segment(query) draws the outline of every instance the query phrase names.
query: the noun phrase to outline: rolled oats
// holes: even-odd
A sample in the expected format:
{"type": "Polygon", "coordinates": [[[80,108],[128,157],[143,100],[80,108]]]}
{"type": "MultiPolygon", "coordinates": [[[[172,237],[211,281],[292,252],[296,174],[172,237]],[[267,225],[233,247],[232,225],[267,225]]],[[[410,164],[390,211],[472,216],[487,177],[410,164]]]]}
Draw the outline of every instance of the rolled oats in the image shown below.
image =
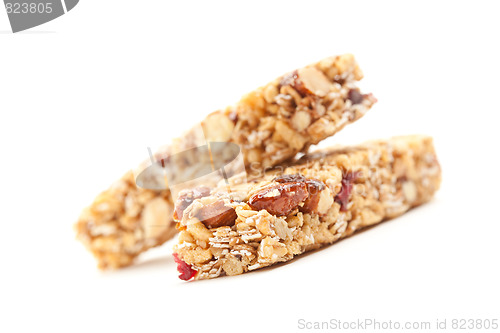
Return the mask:
{"type": "MultiPolygon", "coordinates": [[[[213,141],[227,141],[240,145],[247,170],[262,170],[293,158],[297,153],[306,151],[310,146],[336,133],[346,125],[355,121],[365,114],[376,101],[370,94],[356,94],[357,105],[349,101],[349,92],[356,88],[356,82],[362,78],[362,74],[353,56],[348,54],[328,58],[285,75],[246,95],[236,104],[208,115],[201,123],[202,132],[197,126],[156,154],[157,161],[198,146],[200,142],[213,141]]],[[[99,195],[82,213],[75,226],[77,236],[96,257],[100,268],[116,268],[131,264],[136,256],[152,247],[161,245],[176,233],[172,220],[173,202],[169,189],[150,190],[137,187],[132,172],[128,172],[108,189],[99,195]],[[167,211],[169,216],[168,222],[163,218],[167,211]]],[[[176,171],[186,169],[182,163],[197,163],[193,161],[179,161],[176,171]]],[[[248,235],[247,241],[254,239],[257,235],[248,235]]],[[[170,175],[175,180],[179,176],[175,173],[170,175]]],[[[215,271],[222,272],[222,264],[215,271]]],[[[164,178],[155,180],[161,182],[164,178]]]]}
{"type": "MultiPolygon", "coordinates": [[[[431,138],[423,136],[407,136],[371,142],[356,147],[328,149],[311,153],[286,168],[284,175],[273,169],[262,176],[250,179],[247,188],[247,200],[233,203],[237,217],[235,225],[211,229],[214,236],[208,243],[212,253],[216,253],[214,259],[196,255],[200,250],[192,244],[192,239],[198,240],[200,236],[192,233],[190,238],[182,234],[174,248],[175,256],[197,273],[191,278],[198,279],[214,278],[222,274],[235,275],[291,259],[296,255],[312,250],[346,237],[363,228],[379,223],[385,219],[402,214],[410,208],[430,200],[440,186],[441,174],[431,138]],[[399,162],[404,164],[405,175],[394,176],[400,169],[399,162]],[[266,203],[256,206],[254,197],[266,203]]],[[[228,197],[231,195],[214,188],[210,197],[197,200],[199,204],[228,197]]],[[[179,226],[189,225],[189,220],[181,220],[179,226]]],[[[187,210],[198,204],[193,203],[187,210]]]]}

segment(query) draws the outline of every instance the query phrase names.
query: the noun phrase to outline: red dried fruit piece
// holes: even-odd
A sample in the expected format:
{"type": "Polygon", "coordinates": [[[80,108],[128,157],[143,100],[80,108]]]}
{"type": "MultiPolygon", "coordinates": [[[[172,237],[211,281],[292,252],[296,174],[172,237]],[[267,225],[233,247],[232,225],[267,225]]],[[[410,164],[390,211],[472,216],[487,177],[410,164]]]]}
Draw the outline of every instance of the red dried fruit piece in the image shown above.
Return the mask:
{"type": "Polygon", "coordinates": [[[343,177],[342,182],[341,180],[342,186],[340,192],[336,195],[335,200],[335,202],[339,203],[341,205],[340,210],[344,212],[347,211],[347,206],[352,190],[353,186],[353,182],[359,177],[360,173],[360,171],[355,171],[357,172],[349,172],[343,177]]]}
{"type": "Polygon", "coordinates": [[[351,89],[348,93],[348,98],[352,103],[353,104],[358,104],[362,103],[363,99],[364,99],[364,95],[360,93],[360,91],[355,89],[351,89]]]}
{"type": "Polygon", "coordinates": [[[178,221],[182,218],[184,210],[195,200],[210,195],[210,188],[202,186],[201,187],[197,187],[189,190],[185,190],[180,192],[175,204],[175,210],[173,216],[174,220],[178,221]]]}
{"type": "Polygon", "coordinates": [[[187,281],[194,277],[196,275],[197,271],[191,268],[191,266],[187,264],[187,263],[180,259],[176,253],[173,254],[174,260],[177,264],[177,269],[180,274],[179,277],[181,279],[187,281]]]}
{"type": "Polygon", "coordinates": [[[224,201],[220,200],[204,206],[197,212],[196,217],[208,228],[215,228],[223,226],[230,226],[234,225],[237,215],[234,209],[230,207],[225,206],[224,201]]]}
{"type": "Polygon", "coordinates": [[[280,216],[288,215],[291,211],[297,208],[299,204],[305,200],[308,196],[307,187],[305,182],[292,182],[288,183],[281,183],[269,186],[251,196],[248,203],[253,209],[258,210],[266,209],[270,214],[280,216]]]}

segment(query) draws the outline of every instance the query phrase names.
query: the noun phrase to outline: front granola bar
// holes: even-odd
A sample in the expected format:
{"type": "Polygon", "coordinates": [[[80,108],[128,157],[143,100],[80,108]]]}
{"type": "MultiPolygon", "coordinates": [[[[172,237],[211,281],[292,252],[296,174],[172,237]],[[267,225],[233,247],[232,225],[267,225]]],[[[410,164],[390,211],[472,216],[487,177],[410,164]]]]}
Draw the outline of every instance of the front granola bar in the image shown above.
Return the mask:
{"type": "MultiPolygon", "coordinates": [[[[259,170],[274,166],[293,157],[299,152],[305,152],[309,147],[332,135],[364,115],[376,101],[372,95],[361,93],[355,84],[362,78],[362,73],[351,54],[327,58],[315,64],[291,72],[248,94],[235,105],[208,115],[202,122],[203,136],[208,141],[220,141],[236,143],[241,147],[246,169],[259,170]]],[[[76,225],[77,236],[96,257],[100,268],[117,268],[131,264],[136,256],[152,247],[160,245],[172,237],[176,232],[172,222],[173,204],[169,189],[158,190],[144,189],[136,186],[133,173],[129,172],[98,196],[90,206],[84,210],[76,225]]],[[[173,154],[193,147],[192,142],[199,142],[200,133],[194,128],[167,148],[173,154]]]]}
{"type": "MultiPolygon", "coordinates": [[[[182,218],[177,227],[181,230],[173,252],[183,279],[204,279],[217,277],[221,275],[235,275],[292,259],[296,255],[322,246],[348,236],[360,229],[402,214],[411,208],[430,200],[440,186],[441,172],[430,137],[420,136],[395,137],[386,141],[374,141],[355,147],[331,149],[315,152],[282,171],[274,170],[246,182],[239,182],[237,177],[230,179],[231,188],[228,192],[225,186],[212,190],[211,194],[196,200],[181,212],[182,218]]],[[[184,208],[182,195],[175,205],[184,208]]]]}

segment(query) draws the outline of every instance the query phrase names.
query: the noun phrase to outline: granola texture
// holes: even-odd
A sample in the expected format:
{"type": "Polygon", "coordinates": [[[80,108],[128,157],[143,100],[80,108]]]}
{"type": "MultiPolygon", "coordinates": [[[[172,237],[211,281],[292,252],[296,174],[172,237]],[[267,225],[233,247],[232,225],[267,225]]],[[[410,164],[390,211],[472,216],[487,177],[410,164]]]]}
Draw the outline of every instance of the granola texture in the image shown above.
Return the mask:
{"type": "Polygon", "coordinates": [[[209,115],[202,123],[206,138],[211,141],[230,141],[238,144],[242,149],[246,165],[258,169],[272,167],[293,157],[299,152],[305,152],[312,145],[335,134],[347,125],[362,117],[376,101],[372,94],[362,94],[356,84],[363,75],[353,55],[347,54],[324,59],[319,62],[291,72],[246,95],[235,105],[209,115]]]}
{"type": "MultiPolygon", "coordinates": [[[[375,141],[353,147],[320,150],[305,157],[283,170],[276,169],[244,182],[236,176],[230,179],[230,191],[224,186],[213,189],[210,194],[195,200],[186,208],[182,207],[178,214],[183,213],[176,227],[181,231],[173,253],[183,280],[213,278],[223,275],[236,275],[280,262],[289,261],[295,256],[310,250],[316,249],[351,235],[356,231],[402,214],[411,208],[429,201],[440,186],[441,170],[433,147],[432,138],[425,136],[404,136],[382,141],[375,141]]],[[[182,204],[182,198],[178,198],[176,205],[182,204]]]]}
{"type": "MultiPolygon", "coordinates": [[[[284,75],[246,95],[236,104],[208,115],[201,123],[201,130],[195,127],[155,154],[156,160],[167,161],[168,154],[178,153],[206,142],[230,142],[239,145],[243,156],[244,167],[259,171],[291,159],[299,152],[305,152],[309,147],[332,135],[364,115],[376,101],[372,94],[362,94],[356,84],[363,76],[353,56],[347,54],[328,58],[284,75]]],[[[137,187],[133,172],[129,172],[102,193],[82,213],[75,226],[77,237],[95,255],[100,269],[124,267],[131,264],[139,254],[153,247],[161,245],[176,234],[172,217],[174,211],[172,197],[168,188],[148,189],[137,187]]],[[[188,165],[176,165],[175,170],[191,170],[196,161],[188,165]]],[[[141,165],[145,167],[149,164],[145,162],[141,165]]]]}

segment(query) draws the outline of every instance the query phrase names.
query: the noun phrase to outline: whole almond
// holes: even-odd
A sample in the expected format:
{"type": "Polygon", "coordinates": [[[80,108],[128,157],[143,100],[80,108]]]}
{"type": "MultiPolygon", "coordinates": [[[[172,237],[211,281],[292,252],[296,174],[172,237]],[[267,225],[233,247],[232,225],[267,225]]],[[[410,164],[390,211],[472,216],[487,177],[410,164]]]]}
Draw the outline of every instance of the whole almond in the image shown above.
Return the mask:
{"type": "Polygon", "coordinates": [[[269,186],[251,196],[248,203],[253,209],[259,210],[266,209],[270,214],[280,216],[288,215],[292,211],[298,207],[308,196],[307,186],[305,182],[290,182],[288,183],[280,183],[269,186]]]}

